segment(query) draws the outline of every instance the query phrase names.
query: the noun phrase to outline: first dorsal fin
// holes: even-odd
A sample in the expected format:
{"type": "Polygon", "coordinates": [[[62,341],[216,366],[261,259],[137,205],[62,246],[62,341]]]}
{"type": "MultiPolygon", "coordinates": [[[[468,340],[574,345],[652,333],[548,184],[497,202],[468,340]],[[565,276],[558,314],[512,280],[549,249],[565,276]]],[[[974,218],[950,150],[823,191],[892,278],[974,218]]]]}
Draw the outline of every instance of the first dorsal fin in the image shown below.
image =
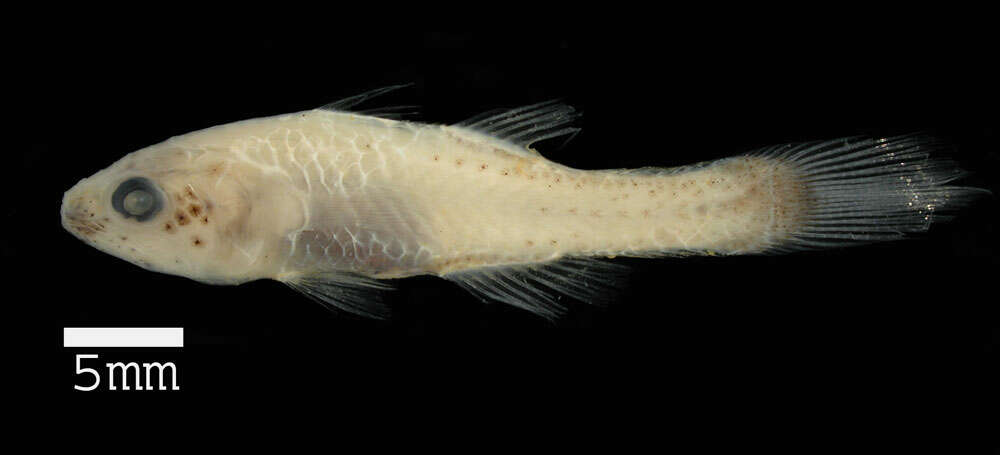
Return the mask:
{"type": "Polygon", "coordinates": [[[365,110],[355,111],[351,109],[374,98],[400,89],[409,87],[415,85],[412,83],[389,86],[376,89],[329,103],[319,109],[340,112],[350,112],[358,114],[383,118],[396,119],[406,116],[419,114],[417,110],[420,106],[410,105],[404,105],[375,108],[365,110]]]}
{"type": "Polygon", "coordinates": [[[556,137],[568,135],[575,135],[581,129],[570,125],[582,114],[574,108],[557,100],[550,100],[544,102],[512,109],[502,110],[493,110],[480,114],[455,125],[484,134],[522,146],[527,147],[536,142],[556,137]]]}

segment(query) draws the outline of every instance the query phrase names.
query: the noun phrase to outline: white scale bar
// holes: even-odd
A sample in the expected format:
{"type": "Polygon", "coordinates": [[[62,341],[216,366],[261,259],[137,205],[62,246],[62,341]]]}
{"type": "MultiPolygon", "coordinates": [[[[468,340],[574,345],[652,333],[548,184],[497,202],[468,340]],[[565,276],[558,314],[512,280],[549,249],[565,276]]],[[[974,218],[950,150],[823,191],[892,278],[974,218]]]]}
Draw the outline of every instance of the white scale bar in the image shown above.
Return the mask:
{"type": "Polygon", "coordinates": [[[64,347],[165,347],[178,348],[183,347],[183,327],[149,327],[145,328],[113,327],[96,328],[88,327],[64,327],[64,347]]]}

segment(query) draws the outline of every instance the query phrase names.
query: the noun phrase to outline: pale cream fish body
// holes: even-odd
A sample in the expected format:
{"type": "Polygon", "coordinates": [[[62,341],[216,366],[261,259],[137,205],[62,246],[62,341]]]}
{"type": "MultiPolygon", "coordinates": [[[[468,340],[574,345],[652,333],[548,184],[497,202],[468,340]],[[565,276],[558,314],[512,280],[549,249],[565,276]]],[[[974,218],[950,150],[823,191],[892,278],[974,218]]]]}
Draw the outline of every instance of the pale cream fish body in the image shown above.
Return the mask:
{"type": "MultiPolygon", "coordinates": [[[[552,162],[526,146],[497,133],[505,123],[518,127],[526,110],[491,117],[477,127],[430,125],[321,109],[237,122],[179,136],[133,153],[73,187],[65,196],[62,209],[64,226],[76,236],[102,250],[149,269],[218,284],[235,284],[266,278],[283,281],[319,299],[359,313],[372,314],[363,298],[338,294],[338,289],[378,287],[376,280],[430,274],[451,278],[483,297],[506,301],[549,316],[557,313],[551,290],[585,298],[590,294],[572,280],[601,278],[581,271],[579,261],[567,269],[559,259],[701,253],[742,254],[852,240],[847,236],[825,235],[859,230],[822,221],[841,219],[816,207],[818,188],[831,188],[830,207],[856,189],[816,177],[819,184],[810,187],[810,158],[823,170],[839,164],[822,156],[840,143],[840,156],[868,149],[865,159],[878,155],[878,142],[853,146],[845,140],[815,151],[805,147],[737,157],[683,170],[577,170],[552,162]],[[514,277],[533,279],[548,291],[519,288],[514,277]],[[145,214],[139,213],[153,198],[159,206],[145,214]]],[[[876,202],[905,202],[920,194],[922,207],[898,207],[886,213],[912,227],[926,228],[927,200],[934,197],[938,207],[959,189],[923,183],[907,191],[894,180],[873,182],[893,193],[876,202]]],[[[549,110],[528,120],[541,127],[529,139],[558,129],[575,114],[566,106],[550,105],[549,110]]],[[[880,235],[878,230],[864,228],[854,239],[880,235]]]]}

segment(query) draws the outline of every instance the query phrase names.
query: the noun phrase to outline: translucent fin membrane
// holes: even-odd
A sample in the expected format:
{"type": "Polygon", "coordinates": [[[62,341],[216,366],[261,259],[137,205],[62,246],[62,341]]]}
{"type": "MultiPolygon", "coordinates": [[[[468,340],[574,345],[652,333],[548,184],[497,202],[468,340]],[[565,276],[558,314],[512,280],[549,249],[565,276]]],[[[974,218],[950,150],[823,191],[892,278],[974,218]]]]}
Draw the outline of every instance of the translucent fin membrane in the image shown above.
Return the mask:
{"type": "Polygon", "coordinates": [[[381,291],[393,289],[389,285],[381,281],[360,276],[340,273],[331,273],[312,276],[303,276],[283,281],[289,286],[325,306],[336,308],[355,314],[376,319],[387,319],[390,314],[389,308],[381,302],[381,291]]]}
{"type": "Polygon", "coordinates": [[[484,301],[497,301],[530,311],[549,319],[555,319],[564,314],[566,309],[561,300],[564,295],[584,302],[600,304],[608,299],[627,271],[627,267],[592,258],[565,258],[556,261],[534,264],[523,264],[489,267],[449,274],[444,277],[457,283],[484,301]]]}
{"type": "Polygon", "coordinates": [[[791,166],[804,190],[797,227],[790,237],[768,251],[777,252],[832,247],[900,239],[906,234],[926,231],[932,223],[949,219],[951,213],[967,204],[978,195],[989,194],[987,190],[947,185],[966,174],[949,160],[929,158],[946,149],[944,142],[926,135],[917,134],[881,139],[845,138],[829,141],[770,147],[751,154],[780,161],[791,166]]]}
{"type": "Polygon", "coordinates": [[[574,134],[579,132],[580,128],[568,126],[582,115],[571,106],[560,103],[557,99],[509,110],[495,110],[481,114],[455,125],[463,127],[526,147],[536,142],[556,137],[574,134]]]}
{"type": "Polygon", "coordinates": [[[343,112],[353,112],[357,114],[390,119],[399,119],[411,116],[419,115],[419,106],[413,105],[388,106],[354,111],[353,108],[382,95],[404,88],[414,85],[413,83],[384,87],[329,103],[319,109],[343,112]]]}

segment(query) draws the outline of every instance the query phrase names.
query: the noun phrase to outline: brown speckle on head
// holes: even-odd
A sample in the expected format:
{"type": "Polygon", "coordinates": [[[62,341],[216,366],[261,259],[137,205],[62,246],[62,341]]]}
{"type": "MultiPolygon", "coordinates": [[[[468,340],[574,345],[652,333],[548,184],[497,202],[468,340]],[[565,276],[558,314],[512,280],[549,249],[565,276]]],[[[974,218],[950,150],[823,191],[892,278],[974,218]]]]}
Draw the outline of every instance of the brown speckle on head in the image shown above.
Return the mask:
{"type": "Polygon", "coordinates": [[[190,223],[190,219],[189,218],[185,213],[181,211],[177,211],[175,215],[175,218],[178,224],[182,226],[190,223]]]}
{"type": "Polygon", "coordinates": [[[204,224],[208,224],[209,222],[209,220],[207,216],[203,216],[201,219],[202,223],[204,224]]]}
{"type": "Polygon", "coordinates": [[[197,204],[193,204],[189,206],[188,210],[192,217],[198,217],[202,211],[202,207],[197,204]]]}
{"type": "Polygon", "coordinates": [[[172,232],[174,231],[173,226],[170,222],[166,222],[168,223],[165,223],[164,230],[167,232],[172,232]]]}

